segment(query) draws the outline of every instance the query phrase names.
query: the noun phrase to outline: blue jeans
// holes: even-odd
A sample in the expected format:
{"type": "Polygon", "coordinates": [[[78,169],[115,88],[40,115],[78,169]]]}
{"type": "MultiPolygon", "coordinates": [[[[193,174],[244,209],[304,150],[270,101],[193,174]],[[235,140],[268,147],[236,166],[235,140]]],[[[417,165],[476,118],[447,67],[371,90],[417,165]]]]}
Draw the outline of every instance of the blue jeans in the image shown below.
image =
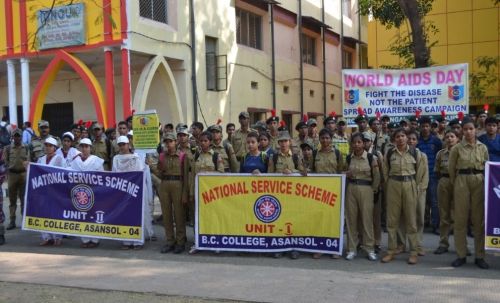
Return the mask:
{"type": "Polygon", "coordinates": [[[430,208],[430,222],[432,227],[437,228],[439,227],[439,223],[440,219],[439,216],[439,211],[437,197],[437,187],[438,181],[436,177],[434,176],[430,176],[429,179],[429,183],[427,189],[426,201],[430,208]]]}

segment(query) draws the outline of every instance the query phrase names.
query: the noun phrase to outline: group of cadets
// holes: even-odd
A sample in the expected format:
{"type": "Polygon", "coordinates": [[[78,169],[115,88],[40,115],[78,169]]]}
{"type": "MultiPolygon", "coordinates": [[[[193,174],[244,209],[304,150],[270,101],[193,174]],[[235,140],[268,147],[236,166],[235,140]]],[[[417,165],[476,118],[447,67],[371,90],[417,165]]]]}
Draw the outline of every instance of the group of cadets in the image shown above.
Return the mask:
{"type": "MultiPolygon", "coordinates": [[[[220,120],[206,129],[202,123],[195,122],[189,127],[181,122],[175,127],[170,123],[160,128],[161,142],[156,153],[138,157],[134,152],[131,119],[119,123],[117,129],[106,130],[99,123],[76,123],[59,138],[50,134],[49,121],[39,121],[37,137],[27,123],[23,129],[12,130],[12,143],[3,148],[2,159],[8,179],[10,220],[6,230],[15,229],[17,199],[21,200],[22,214],[27,162],[35,162],[83,170],[101,170],[124,171],[125,167],[141,170],[146,166],[150,168],[153,186],[160,200],[166,243],[161,249],[162,253],[182,253],[186,247],[186,225],[193,226],[195,210],[194,191],[195,175],[201,172],[242,173],[324,174],[345,174],[347,182],[345,199],[347,239],[345,258],[352,261],[362,250],[370,261],[378,260],[381,252],[382,231],[386,229],[388,236],[387,253],[380,259],[384,263],[390,262],[399,254],[409,251],[408,264],[416,264],[419,257],[426,254],[422,241],[425,226],[440,236],[435,255],[449,252],[449,234],[454,233],[457,259],[451,264],[456,267],[463,265],[470,253],[467,249],[467,235],[474,235],[475,264],[484,270],[489,267],[484,258],[484,194],[483,190],[485,161],[500,161],[500,137],[497,133],[499,120],[484,113],[465,116],[460,112],[457,119],[447,121],[445,113],[436,119],[418,114],[414,117],[393,123],[388,116],[367,117],[361,108],[355,120],[357,127],[350,135],[346,130],[346,121],[333,112],[323,119],[323,128],[319,130],[317,120],[304,116],[295,128],[299,136],[292,138],[285,125],[272,110],[272,116],[251,126],[249,112],[241,112],[238,117],[239,129],[232,122],[226,125],[226,140],[220,120]]],[[[44,233],[41,245],[60,245],[62,238],[44,233]]],[[[82,247],[95,247],[99,242],[83,238],[82,247]]],[[[123,243],[123,249],[142,247],[142,243],[123,243]]],[[[3,223],[0,227],[0,245],[5,242],[3,223]]],[[[299,253],[294,251],[289,254],[292,259],[299,258],[299,253]]],[[[322,254],[314,254],[312,258],[320,258],[322,254]]],[[[193,246],[189,253],[197,253],[193,246]]],[[[2,173],[0,182],[6,178],[2,173]]],[[[274,257],[283,256],[278,252],[274,257]]]]}

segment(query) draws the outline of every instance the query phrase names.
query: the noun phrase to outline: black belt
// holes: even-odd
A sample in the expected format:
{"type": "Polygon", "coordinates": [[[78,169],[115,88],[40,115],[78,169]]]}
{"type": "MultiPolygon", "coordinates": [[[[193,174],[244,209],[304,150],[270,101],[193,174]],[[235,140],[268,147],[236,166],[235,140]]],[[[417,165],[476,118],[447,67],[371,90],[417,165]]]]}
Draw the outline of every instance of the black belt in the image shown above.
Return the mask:
{"type": "Polygon", "coordinates": [[[179,181],[181,180],[181,176],[165,176],[161,178],[163,179],[161,180],[170,181],[179,181]]]}
{"type": "Polygon", "coordinates": [[[445,173],[441,174],[441,177],[450,178],[450,175],[445,173]]]}
{"type": "Polygon", "coordinates": [[[484,170],[480,170],[474,169],[468,168],[470,169],[460,169],[459,168],[458,173],[464,175],[468,175],[483,174],[484,172],[484,170]]]}
{"type": "Polygon", "coordinates": [[[9,169],[10,174],[11,173],[14,173],[19,174],[24,173],[27,171],[24,169],[9,169]]]}
{"type": "Polygon", "coordinates": [[[347,179],[348,181],[348,183],[358,185],[363,185],[370,186],[372,185],[372,181],[359,179],[347,179]]]}
{"type": "Polygon", "coordinates": [[[400,176],[396,175],[392,175],[388,177],[393,180],[403,182],[407,182],[415,180],[415,176],[414,175],[400,176]]]}

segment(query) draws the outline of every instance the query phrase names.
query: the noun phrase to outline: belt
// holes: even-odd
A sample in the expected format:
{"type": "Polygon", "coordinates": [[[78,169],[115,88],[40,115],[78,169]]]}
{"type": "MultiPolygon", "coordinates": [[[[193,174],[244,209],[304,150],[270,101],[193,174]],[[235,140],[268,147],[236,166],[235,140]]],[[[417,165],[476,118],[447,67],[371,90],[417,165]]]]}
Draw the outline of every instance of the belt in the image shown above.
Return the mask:
{"type": "Polygon", "coordinates": [[[460,169],[459,168],[458,173],[464,175],[468,175],[483,174],[484,172],[484,170],[478,170],[470,168],[468,169],[460,169]]]}
{"type": "Polygon", "coordinates": [[[169,181],[179,181],[181,180],[181,176],[177,176],[173,175],[171,176],[166,176],[162,177],[162,180],[169,181]]]}
{"type": "Polygon", "coordinates": [[[359,179],[347,179],[348,181],[348,183],[358,185],[363,185],[370,186],[372,185],[372,181],[359,179]]]}
{"type": "Polygon", "coordinates": [[[10,174],[11,173],[14,173],[19,174],[24,173],[27,171],[24,169],[9,169],[10,174]]]}
{"type": "Polygon", "coordinates": [[[403,182],[407,182],[415,180],[415,175],[400,176],[396,175],[392,175],[388,177],[393,180],[403,182]]]}
{"type": "Polygon", "coordinates": [[[450,178],[450,175],[445,173],[441,174],[441,177],[450,178]]]}

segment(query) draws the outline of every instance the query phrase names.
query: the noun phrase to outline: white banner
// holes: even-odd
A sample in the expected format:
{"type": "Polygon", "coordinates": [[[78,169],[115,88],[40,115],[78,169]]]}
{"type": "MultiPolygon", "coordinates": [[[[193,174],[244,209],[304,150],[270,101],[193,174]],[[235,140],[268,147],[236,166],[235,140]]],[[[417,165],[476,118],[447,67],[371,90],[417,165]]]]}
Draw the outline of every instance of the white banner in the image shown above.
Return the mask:
{"type": "Polygon", "coordinates": [[[468,64],[454,64],[456,65],[439,66],[427,68],[400,70],[366,70],[344,69],[342,73],[343,97],[343,115],[347,120],[348,124],[354,124],[353,120],[358,114],[358,107],[362,108],[368,116],[374,117],[378,111],[382,115],[387,115],[391,117],[391,121],[398,121],[404,117],[413,116],[418,110],[423,115],[439,116],[443,110],[447,116],[454,117],[460,112],[467,113],[469,108],[468,64]]]}

